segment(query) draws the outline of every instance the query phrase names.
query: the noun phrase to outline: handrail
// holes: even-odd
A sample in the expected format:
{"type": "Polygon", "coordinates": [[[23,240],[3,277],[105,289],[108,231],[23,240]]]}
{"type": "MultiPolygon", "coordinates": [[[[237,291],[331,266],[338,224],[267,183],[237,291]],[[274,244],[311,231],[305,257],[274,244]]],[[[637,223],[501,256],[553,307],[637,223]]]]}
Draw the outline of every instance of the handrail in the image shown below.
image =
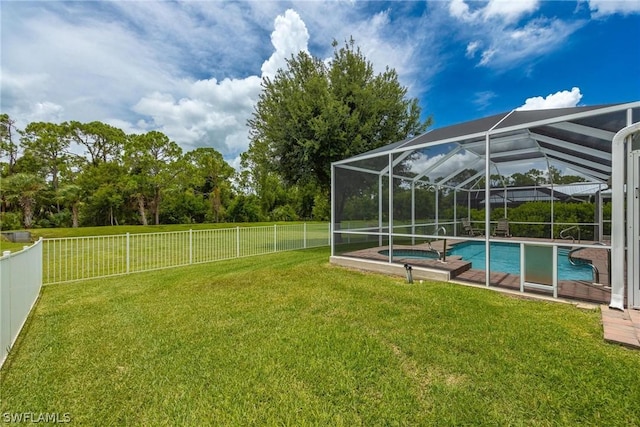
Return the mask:
{"type": "Polygon", "coordinates": [[[580,233],[580,227],[576,225],[569,227],[560,231],[559,235],[561,239],[566,240],[570,239],[571,238],[573,242],[575,242],[575,238],[571,235],[569,236],[565,236],[565,233],[571,230],[576,229],[577,229],[578,233],[578,242],[579,244],[581,240],[580,233]]]}
{"type": "MultiPolygon", "coordinates": [[[[611,285],[611,249],[609,248],[607,248],[608,262],[607,264],[608,268],[608,273],[609,285],[611,285]]],[[[607,245],[607,244],[603,242],[595,242],[594,245],[608,246],[607,245]]]]}
{"type": "MultiPolygon", "coordinates": [[[[446,237],[443,241],[443,251],[441,255],[439,255],[439,259],[441,258],[443,263],[444,262],[446,261],[446,237]]],[[[447,232],[446,228],[444,226],[440,226],[435,230],[435,234],[438,235],[440,230],[443,230],[445,237],[447,233],[447,232]]]]}
{"type": "Polygon", "coordinates": [[[435,252],[438,256],[438,260],[442,258],[442,256],[441,252],[431,246],[431,242],[427,242],[429,250],[435,252]]]}
{"type": "Polygon", "coordinates": [[[569,251],[567,255],[569,261],[571,265],[576,266],[583,265],[587,265],[591,267],[593,274],[594,279],[594,283],[600,283],[600,276],[599,271],[597,267],[591,263],[587,262],[577,263],[573,256],[574,252],[575,253],[585,248],[579,247],[581,248],[575,248],[569,251]]]}

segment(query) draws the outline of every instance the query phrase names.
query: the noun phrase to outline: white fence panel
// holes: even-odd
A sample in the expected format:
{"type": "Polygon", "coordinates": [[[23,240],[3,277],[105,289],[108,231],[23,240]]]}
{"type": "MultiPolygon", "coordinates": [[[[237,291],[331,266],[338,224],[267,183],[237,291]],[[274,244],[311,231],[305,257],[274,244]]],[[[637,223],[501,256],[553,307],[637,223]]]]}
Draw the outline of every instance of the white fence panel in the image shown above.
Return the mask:
{"type": "Polygon", "coordinates": [[[42,283],[42,253],[43,245],[41,239],[33,245],[15,253],[5,252],[0,259],[0,368],[5,361],[9,351],[15,342],[26,320],[38,297],[42,283]]]}
{"type": "Polygon", "coordinates": [[[95,278],[127,273],[127,235],[114,235],[112,236],[99,236],[68,238],[45,239],[43,250],[43,276],[44,283],[58,283],[91,278],[95,278]]]}
{"type": "Polygon", "coordinates": [[[176,232],[132,234],[105,236],[45,239],[43,251],[43,283],[48,284],[59,283],[167,268],[284,251],[330,245],[329,224],[325,223],[307,224],[279,225],[251,227],[239,227],[224,229],[194,230],[176,232]]]}

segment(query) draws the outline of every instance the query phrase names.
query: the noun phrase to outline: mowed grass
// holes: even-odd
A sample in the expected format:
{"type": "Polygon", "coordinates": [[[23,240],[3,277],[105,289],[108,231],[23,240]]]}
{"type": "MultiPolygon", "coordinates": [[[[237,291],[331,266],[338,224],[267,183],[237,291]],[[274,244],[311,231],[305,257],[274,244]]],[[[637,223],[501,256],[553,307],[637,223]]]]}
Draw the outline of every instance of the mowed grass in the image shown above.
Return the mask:
{"type": "Polygon", "coordinates": [[[525,425],[640,425],[640,353],[603,342],[599,311],[580,310],[571,305],[518,299],[486,290],[436,282],[408,285],[403,279],[352,271],[328,265],[328,249],[312,249],[62,285],[45,286],[38,304],[0,375],[1,412],[68,413],[75,424],[86,425],[525,425]]]}
{"type": "MultiPolygon", "coordinates": [[[[269,222],[237,223],[210,223],[188,224],[172,224],[150,225],[145,226],[139,225],[102,226],[69,228],[42,228],[30,230],[34,241],[40,237],[47,238],[61,238],[111,235],[150,233],[154,233],[195,230],[226,229],[240,227],[260,227],[278,225],[285,225],[302,224],[305,222],[299,221],[293,221],[289,222],[269,222]]],[[[307,224],[311,226],[328,223],[309,221],[307,224]]]]}
{"type": "Polygon", "coordinates": [[[0,253],[7,251],[13,252],[17,252],[23,250],[24,246],[29,246],[32,244],[26,243],[19,243],[11,242],[7,240],[3,237],[1,237],[0,240],[0,253]]]}
{"type": "MultiPolygon", "coordinates": [[[[80,280],[194,264],[282,251],[329,245],[328,224],[316,222],[308,223],[271,223],[273,224],[249,223],[241,227],[207,227],[203,225],[194,230],[183,229],[189,225],[162,226],[165,232],[151,232],[145,227],[103,227],[104,234],[92,236],[79,235],[74,238],[46,238],[43,247],[43,283],[48,284],[80,280]],[[121,233],[125,230],[144,231],[130,234],[121,233]]],[[[85,229],[58,229],[55,233],[64,235],[72,232],[87,233],[85,229]]]]}

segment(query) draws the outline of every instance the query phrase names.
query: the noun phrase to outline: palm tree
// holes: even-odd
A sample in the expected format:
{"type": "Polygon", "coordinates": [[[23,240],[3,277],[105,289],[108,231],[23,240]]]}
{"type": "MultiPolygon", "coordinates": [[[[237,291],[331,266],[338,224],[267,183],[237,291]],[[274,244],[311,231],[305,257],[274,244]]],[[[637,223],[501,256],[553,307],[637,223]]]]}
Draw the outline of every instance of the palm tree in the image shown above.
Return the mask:
{"type": "Polygon", "coordinates": [[[82,199],[83,192],[81,187],[77,185],[73,184],[68,184],[61,187],[58,191],[58,198],[63,204],[67,206],[71,209],[72,217],[72,227],[76,229],[79,225],[79,209],[82,199]]]}
{"type": "Polygon", "coordinates": [[[44,181],[39,177],[35,175],[24,173],[19,173],[9,177],[4,180],[3,191],[5,194],[7,201],[16,203],[21,207],[23,214],[23,224],[26,229],[32,228],[33,220],[33,211],[35,206],[37,194],[46,187],[44,181]]]}

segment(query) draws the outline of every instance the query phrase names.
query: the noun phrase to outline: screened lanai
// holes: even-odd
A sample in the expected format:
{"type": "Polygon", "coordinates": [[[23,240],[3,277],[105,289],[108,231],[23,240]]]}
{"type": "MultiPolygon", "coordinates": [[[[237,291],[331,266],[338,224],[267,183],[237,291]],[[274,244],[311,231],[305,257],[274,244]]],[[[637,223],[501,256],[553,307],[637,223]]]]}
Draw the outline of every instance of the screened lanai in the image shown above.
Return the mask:
{"type": "Polygon", "coordinates": [[[473,283],[520,292],[607,303],[616,308],[640,306],[640,287],[638,279],[640,224],[638,198],[640,167],[640,102],[542,110],[512,111],[438,129],[334,163],[332,167],[332,263],[407,276],[407,280],[429,278],[473,283]]]}

